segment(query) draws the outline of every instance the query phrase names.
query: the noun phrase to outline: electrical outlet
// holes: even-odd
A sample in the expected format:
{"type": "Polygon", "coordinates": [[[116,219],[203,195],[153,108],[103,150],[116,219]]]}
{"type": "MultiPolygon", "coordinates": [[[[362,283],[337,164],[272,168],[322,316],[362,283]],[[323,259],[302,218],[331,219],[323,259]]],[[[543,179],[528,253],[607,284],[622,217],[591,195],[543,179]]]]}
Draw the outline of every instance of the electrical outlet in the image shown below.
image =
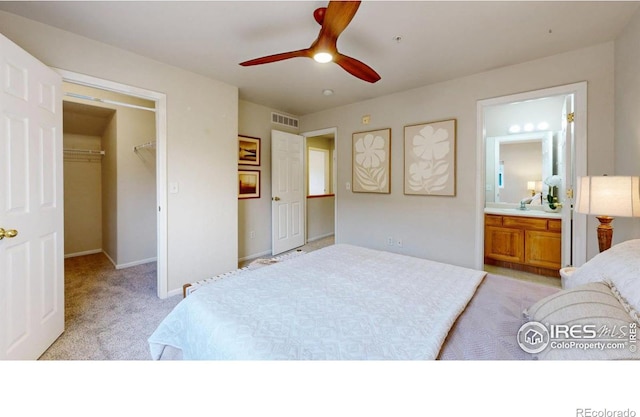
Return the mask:
{"type": "Polygon", "coordinates": [[[255,231],[250,231],[249,235],[250,239],[254,239],[255,237],[255,231]]]}
{"type": "Polygon", "coordinates": [[[399,247],[403,247],[403,241],[402,239],[398,239],[396,242],[397,246],[399,247]]]}
{"type": "Polygon", "coordinates": [[[370,115],[366,115],[362,117],[362,124],[366,125],[370,123],[370,115]]]}
{"type": "Polygon", "coordinates": [[[351,184],[348,182],[347,181],[345,185],[346,189],[346,190],[350,190],[351,188],[351,184]]]}
{"type": "Polygon", "coordinates": [[[392,246],[394,245],[394,241],[393,237],[388,237],[387,240],[387,245],[392,246]]]}

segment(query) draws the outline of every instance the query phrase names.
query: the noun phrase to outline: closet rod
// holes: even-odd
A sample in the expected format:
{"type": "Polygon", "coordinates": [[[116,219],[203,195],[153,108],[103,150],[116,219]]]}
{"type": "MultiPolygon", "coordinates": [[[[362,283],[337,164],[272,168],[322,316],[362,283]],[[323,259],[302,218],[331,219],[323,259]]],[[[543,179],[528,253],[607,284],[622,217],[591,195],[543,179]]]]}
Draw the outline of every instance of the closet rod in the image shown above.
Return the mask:
{"type": "Polygon", "coordinates": [[[76,149],[63,149],[64,153],[80,154],[97,155],[105,155],[105,151],[101,150],[96,150],[76,149]]]}
{"type": "Polygon", "coordinates": [[[151,108],[127,103],[120,102],[112,100],[99,98],[70,92],[65,92],[64,95],[67,96],[87,100],[99,102],[107,104],[112,104],[127,107],[155,112],[155,108],[151,108]]]}
{"type": "Polygon", "coordinates": [[[155,141],[151,141],[140,145],[134,146],[133,151],[134,149],[134,152],[140,149],[149,147],[153,147],[157,144],[156,143],[155,141]]]}

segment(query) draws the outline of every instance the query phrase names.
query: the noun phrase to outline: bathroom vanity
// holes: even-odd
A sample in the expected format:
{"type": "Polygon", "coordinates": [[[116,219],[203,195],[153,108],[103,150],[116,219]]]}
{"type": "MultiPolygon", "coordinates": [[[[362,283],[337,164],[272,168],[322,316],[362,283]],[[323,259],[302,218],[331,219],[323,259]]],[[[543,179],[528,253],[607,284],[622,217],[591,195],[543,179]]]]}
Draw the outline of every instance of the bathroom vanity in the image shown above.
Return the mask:
{"type": "Polygon", "coordinates": [[[539,210],[499,209],[486,208],[485,213],[485,227],[484,258],[485,264],[499,266],[549,276],[560,277],[562,247],[561,242],[562,227],[560,214],[547,212],[539,210]]]}

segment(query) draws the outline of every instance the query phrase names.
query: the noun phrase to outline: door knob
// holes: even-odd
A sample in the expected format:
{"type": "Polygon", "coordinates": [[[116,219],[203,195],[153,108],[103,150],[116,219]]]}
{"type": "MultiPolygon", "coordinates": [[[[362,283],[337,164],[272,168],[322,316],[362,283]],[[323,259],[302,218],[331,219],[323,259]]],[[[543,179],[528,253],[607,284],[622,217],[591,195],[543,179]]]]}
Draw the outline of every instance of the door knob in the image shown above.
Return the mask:
{"type": "Polygon", "coordinates": [[[277,197],[273,197],[272,200],[275,201],[280,201],[280,198],[276,196],[277,197]]]}
{"type": "Polygon", "coordinates": [[[12,238],[18,235],[18,231],[12,229],[6,230],[2,228],[0,228],[0,240],[4,239],[5,237],[8,238],[12,238]]]}

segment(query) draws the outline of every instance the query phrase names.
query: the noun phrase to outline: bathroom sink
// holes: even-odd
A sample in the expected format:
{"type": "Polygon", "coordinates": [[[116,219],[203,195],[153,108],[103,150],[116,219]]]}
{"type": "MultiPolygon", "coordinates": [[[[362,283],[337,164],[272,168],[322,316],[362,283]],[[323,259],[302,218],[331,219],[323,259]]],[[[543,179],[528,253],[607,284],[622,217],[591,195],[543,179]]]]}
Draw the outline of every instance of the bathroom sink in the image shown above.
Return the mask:
{"type": "Polygon", "coordinates": [[[484,209],[484,212],[488,214],[506,215],[517,216],[531,217],[550,218],[561,218],[561,213],[557,212],[547,212],[541,209],[533,209],[521,210],[517,208],[493,208],[489,207],[484,209]]]}

